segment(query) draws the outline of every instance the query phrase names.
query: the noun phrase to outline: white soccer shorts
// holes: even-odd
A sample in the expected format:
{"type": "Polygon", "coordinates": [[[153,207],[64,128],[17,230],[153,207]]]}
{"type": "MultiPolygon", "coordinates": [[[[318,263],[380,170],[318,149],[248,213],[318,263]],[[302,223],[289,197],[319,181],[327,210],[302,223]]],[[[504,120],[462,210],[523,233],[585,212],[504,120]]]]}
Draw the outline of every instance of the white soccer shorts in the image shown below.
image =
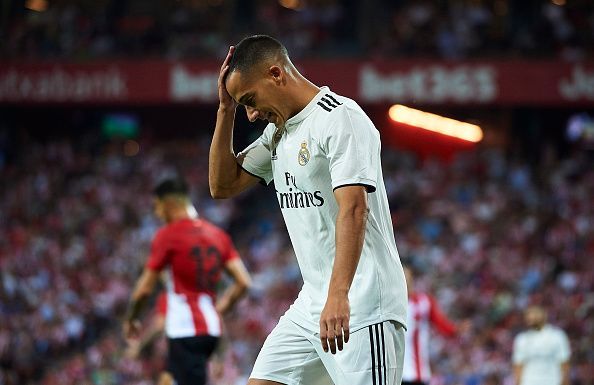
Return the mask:
{"type": "Polygon", "coordinates": [[[345,344],[343,350],[333,354],[323,351],[319,335],[300,326],[283,316],[266,340],[256,360],[250,378],[274,381],[289,385],[400,385],[402,376],[404,352],[404,328],[397,322],[387,321],[366,327],[351,333],[349,342],[345,344]]]}

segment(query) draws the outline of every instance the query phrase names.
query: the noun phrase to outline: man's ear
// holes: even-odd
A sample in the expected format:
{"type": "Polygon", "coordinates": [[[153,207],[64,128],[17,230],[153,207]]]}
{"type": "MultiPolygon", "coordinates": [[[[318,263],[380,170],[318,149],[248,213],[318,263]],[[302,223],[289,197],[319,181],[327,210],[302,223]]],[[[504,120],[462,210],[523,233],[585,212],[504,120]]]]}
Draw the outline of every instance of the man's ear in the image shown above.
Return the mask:
{"type": "Polygon", "coordinates": [[[278,66],[274,65],[269,68],[269,75],[276,81],[274,82],[281,83],[283,80],[283,74],[284,76],[282,69],[278,66]]]}

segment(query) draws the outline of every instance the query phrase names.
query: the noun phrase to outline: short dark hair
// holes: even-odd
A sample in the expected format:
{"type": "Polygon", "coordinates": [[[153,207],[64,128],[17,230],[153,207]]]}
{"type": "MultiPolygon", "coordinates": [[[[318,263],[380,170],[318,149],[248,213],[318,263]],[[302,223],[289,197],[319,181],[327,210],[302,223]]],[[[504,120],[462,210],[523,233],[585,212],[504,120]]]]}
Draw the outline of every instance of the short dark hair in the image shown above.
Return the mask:
{"type": "Polygon", "coordinates": [[[168,195],[178,195],[187,196],[189,192],[189,188],[187,184],[183,179],[179,178],[171,178],[162,181],[153,189],[153,194],[160,199],[161,199],[168,195]]]}
{"type": "Polygon", "coordinates": [[[242,39],[236,46],[232,57],[229,64],[229,69],[227,75],[235,71],[244,72],[244,73],[249,71],[256,65],[266,59],[271,58],[279,54],[288,56],[287,50],[281,42],[271,36],[265,35],[254,35],[242,39]]]}

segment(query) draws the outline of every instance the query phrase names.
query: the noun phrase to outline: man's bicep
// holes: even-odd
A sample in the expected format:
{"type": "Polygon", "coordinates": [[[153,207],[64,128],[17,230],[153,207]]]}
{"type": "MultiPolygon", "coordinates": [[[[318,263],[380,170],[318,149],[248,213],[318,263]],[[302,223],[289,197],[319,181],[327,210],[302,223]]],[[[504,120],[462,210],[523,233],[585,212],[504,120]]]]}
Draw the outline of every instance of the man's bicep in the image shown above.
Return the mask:
{"type": "Polygon", "coordinates": [[[154,238],[151,245],[151,251],[147,262],[145,267],[153,270],[158,271],[162,270],[169,262],[170,253],[168,233],[162,229],[157,232],[154,238]]]}
{"type": "Polygon", "coordinates": [[[238,181],[238,191],[236,192],[241,192],[259,183],[263,183],[263,179],[256,175],[249,172],[240,165],[239,168],[239,173],[237,181],[238,181]]]}
{"type": "Polygon", "coordinates": [[[267,143],[264,137],[261,137],[237,155],[237,162],[240,168],[240,178],[241,183],[255,183],[253,179],[248,177],[247,175],[258,179],[256,181],[262,181],[266,186],[273,178],[271,152],[267,143]]]}

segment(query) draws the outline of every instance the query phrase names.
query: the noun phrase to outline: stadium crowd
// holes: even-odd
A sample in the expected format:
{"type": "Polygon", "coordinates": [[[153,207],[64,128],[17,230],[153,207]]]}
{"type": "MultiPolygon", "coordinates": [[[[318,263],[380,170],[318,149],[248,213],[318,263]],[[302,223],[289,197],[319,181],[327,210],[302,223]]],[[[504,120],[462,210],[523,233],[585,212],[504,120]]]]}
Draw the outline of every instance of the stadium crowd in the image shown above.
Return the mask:
{"type": "MultiPolygon", "coordinates": [[[[272,201],[276,199],[273,188],[260,187],[234,201],[215,202],[208,197],[207,176],[208,137],[200,136],[198,140],[161,142],[142,136],[138,155],[126,154],[121,140],[105,140],[91,133],[42,143],[23,135],[16,141],[0,134],[0,176],[3,182],[0,188],[0,345],[0,385],[30,384],[59,385],[150,384],[162,367],[166,346],[162,340],[141,361],[126,357],[120,322],[131,286],[145,260],[152,235],[158,225],[152,214],[151,188],[159,179],[179,172],[189,180],[200,214],[229,231],[253,276],[254,286],[248,297],[226,319],[226,343],[211,364],[212,385],[243,385],[263,340],[296,295],[302,281],[280,215],[272,201]]],[[[451,318],[471,320],[472,328],[458,339],[434,338],[431,350],[436,384],[511,384],[511,352],[513,337],[523,328],[522,311],[530,303],[542,304],[549,310],[551,321],[567,331],[572,344],[571,373],[573,385],[593,384],[594,358],[591,343],[594,338],[594,260],[588,256],[594,255],[594,170],[591,161],[578,154],[563,160],[546,159],[537,165],[506,157],[499,149],[480,149],[466,153],[449,164],[431,160],[418,161],[414,156],[386,148],[384,152],[384,171],[400,256],[423,274],[416,279],[420,289],[433,293],[451,318]]]]}
{"type": "Polygon", "coordinates": [[[0,57],[15,59],[53,59],[90,60],[99,58],[136,57],[154,57],[174,59],[223,57],[228,44],[255,32],[274,35],[285,43],[294,57],[354,56],[389,57],[438,57],[451,59],[485,57],[559,57],[569,60],[591,57],[594,44],[594,8],[589,0],[494,1],[378,0],[359,2],[351,0],[289,0],[269,1],[256,0],[238,1],[204,0],[157,1],[128,0],[76,1],[27,1],[29,9],[23,6],[23,1],[11,0],[4,5],[4,13],[8,16],[0,26],[0,57]]]}

